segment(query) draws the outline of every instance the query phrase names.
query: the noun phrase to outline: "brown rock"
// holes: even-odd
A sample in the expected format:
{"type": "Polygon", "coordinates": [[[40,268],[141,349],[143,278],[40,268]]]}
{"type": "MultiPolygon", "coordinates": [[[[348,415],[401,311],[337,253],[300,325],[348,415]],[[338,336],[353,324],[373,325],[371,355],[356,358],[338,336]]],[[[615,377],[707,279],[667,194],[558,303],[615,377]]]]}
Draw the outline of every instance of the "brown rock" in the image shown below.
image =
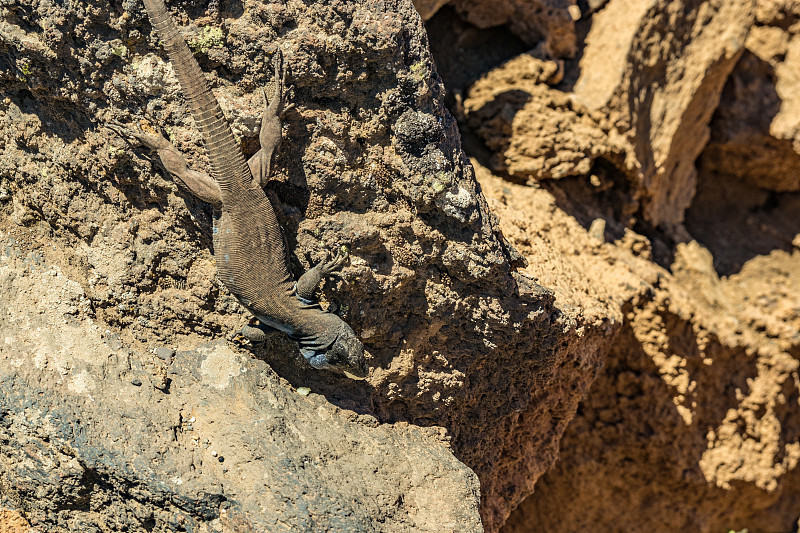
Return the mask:
{"type": "MultiPolygon", "coordinates": [[[[567,429],[558,449],[558,462],[536,482],[535,491],[510,517],[502,533],[528,533],[534,531],[696,531],[707,533],[728,529],[758,531],[791,531],[796,524],[796,496],[800,483],[796,465],[800,462],[799,390],[797,353],[800,345],[800,299],[795,288],[800,281],[800,253],[779,251],[750,260],[739,274],[722,279],[715,272],[711,254],[696,241],[678,246],[670,273],[642,257],[634,257],[624,242],[601,244],[590,233],[589,228],[557,207],[563,203],[541,187],[510,184],[479,170],[479,178],[506,236],[530,262],[524,273],[553,288],[560,305],[583,309],[587,320],[601,316],[614,317],[620,324],[601,373],[567,429]]],[[[520,462],[542,460],[538,457],[520,458],[520,462]]],[[[515,482],[514,487],[531,487],[515,482]]]]}
{"type": "Polygon", "coordinates": [[[800,97],[797,90],[800,80],[797,66],[800,62],[800,36],[796,27],[785,29],[784,19],[791,14],[773,3],[770,11],[763,1],[759,6],[758,17],[776,25],[754,26],[746,42],[747,50],[738,63],[726,85],[722,98],[711,125],[712,133],[708,149],[704,153],[701,165],[710,172],[722,174],[735,179],[743,179],[761,188],[776,191],[800,191],[800,97]]]}
{"type": "Polygon", "coordinates": [[[641,172],[640,185],[644,194],[643,216],[652,224],[669,228],[681,222],[694,194],[696,175],[693,163],[709,139],[708,125],[726,79],[743,49],[747,32],[753,19],[753,3],[736,0],[720,0],[713,2],[680,1],[676,2],[613,0],[593,16],[579,68],[579,77],[574,87],[575,97],[591,109],[604,111],[630,139],[641,172]]]}
{"type": "Polygon", "coordinates": [[[708,4],[612,1],[594,15],[579,65],[571,94],[541,85],[558,81],[545,73],[547,63],[527,53],[490,72],[470,88],[464,107],[472,126],[494,153],[493,167],[517,177],[544,179],[589,174],[597,157],[612,162],[642,200],[641,210],[647,222],[671,230],[681,223],[695,191],[696,172],[694,163],[709,138],[709,123],[726,78],[740,55],[754,13],[750,4],[729,0],[708,4]]]}
{"type": "Polygon", "coordinates": [[[518,56],[494,69],[471,86],[464,102],[464,108],[469,124],[493,152],[492,161],[495,170],[505,172],[515,177],[532,180],[553,179],[589,174],[596,159],[601,157],[624,166],[626,147],[624,141],[602,129],[583,105],[575,103],[568,94],[546,86],[558,82],[562,73],[561,66],[556,62],[542,60],[529,53],[518,56]]]}
{"type": "Polygon", "coordinates": [[[576,52],[576,38],[574,22],[577,6],[575,0],[505,0],[495,1],[473,0],[452,0],[451,3],[462,16],[469,22],[480,28],[488,28],[507,24],[509,29],[528,44],[532,46],[542,42],[544,51],[550,58],[564,58],[573,57],[576,52]]]}
{"type": "MultiPolygon", "coordinates": [[[[153,365],[163,361],[133,340],[121,338],[94,320],[82,287],[58,268],[36,252],[27,253],[19,241],[0,230],[0,285],[3,291],[3,312],[0,319],[3,343],[0,353],[0,439],[1,505],[10,501],[22,508],[36,531],[98,531],[109,524],[132,531],[214,530],[207,525],[218,517],[231,526],[227,533],[314,529],[313,524],[328,524],[332,529],[368,531],[377,519],[387,531],[480,531],[478,477],[454,457],[442,432],[405,424],[380,424],[372,417],[337,407],[318,393],[301,395],[260,360],[239,351],[222,339],[181,348],[167,363],[168,386],[149,385],[153,365]]],[[[24,520],[11,511],[0,509],[0,533],[27,533],[24,520]]]]}
{"type": "MultiPolygon", "coordinates": [[[[109,523],[125,529],[256,531],[280,528],[374,531],[497,531],[513,511],[507,531],[718,531],[728,527],[783,531],[795,528],[800,444],[798,389],[800,251],[797,247],[797,195],[758,189],[747,175],[703,174],[688,226],[698,240],[673,247],[649,227],[677,225],[693,192],[693,164],[707,137],[708,121],[752,19],[749,2],[581,1],[588,37],[578,73],[552,59],[575,52],[574,1],[456,2],[437,29],[448,28],[453,9],[490,32],[469,28],[452,40],[471,82],[499,52],[491,44],[506,24],[536,48],[487,74],[466,96],[466,117],[496,154],[493,166],[515,179],[513,184],[466,160],[419,19],[409,2],[275,2],[171,3],[185,34],[199,44],[207,28],[224,35],[224,46],[197,47],[199,59],[248,154],[256,148],[261,86],[270,83],[269,59],[277,45],[285,51],[295,92],[270,194],[286,233],[295,274],[343,243],[352,253],[342,277],[323,286],[324,299],[335,302],[370,350],[371,374],[362,382],[310,370],[287,338],[276,334],[260,347],[242,346],[232,335],[248,317],[214,277],[209,209],[190,197],[142,150],[130,147],[101,127],[109,120],[150,121],[164,129],[198,169],[208,165],[198,137],[140,7],[126,1],[124,13],[99,5],[37,5],[13,0],[2,6],[0,70],[0,176],[0,507],[26,510],[26,518],[42,529],[88,531],[109,523]],[[152,353],[155,346],[178,348],[167,360],[152,353]],[[720,257],[737,268],[722,276],[720,257]],[[472,54],[482,41],[491,52],[472,54]]],[[[774,90],[790,110],[795,83],[790,71],[793,2],[759,2],[747,53],[781,70],[774,90]]],[[[788,112],[779,140],[794,139],[788,112]]],[[[732,92],[730,108],[739,110],[744,92],[732,92]]],[[[768,71],[754,70],[756,96],[768,71]]],[[[754,115],[737,113],[729,132],[754,115]]],[[[417,3],[433,12],[440,2],[417,3]]]]}
{"type": "Polygon", "coordinates": [[[559,464],[539,480],[534,495],[521,505],[502,532],[606,530],[630,531],[681,530],[708,533],[721,530],[790,531],[797,525],[796,498],[800,483],[796,465],[800,459],[796,346],[789,331],[784,329],[779,341],[770,340],[787,317],[792,328],[798,326],[797,316],[788,319],[785,308],[771,308],[766,299],[755,305],[753,299],[764,298],[790,306],[797,305],[797,297],[784,292],[800,279],[800,257],[781,254],[750,263],[751,271],[721,282],[710,269],[710,259],[695,245],[683,250],[675,266],[677,287],[671,283],[651,301],[632,307],[608,357],[605,367],[562,440],[559,464]]]}
{"type": "MultiPolygon", "coordinates": [[[[44,411],[63,405],[73,409],[59,419],[76,429],[60,440],[45,426],[33,442],[39,467],[31,474],[0,462],[0,476],[13,475],[28,488],[18,496],[23,504],[37,507],[36,524],[54,528],[79,520],[101,520],[76,509],[95,471],[109,482],[90,502],[115,501],[101,512],[122,517],[131,531],[151,511],[162,529],[175,513],[207,523],[220,513],[221,497],[240,508],[224,512],[232,523],[268,524],[281,520],[302,531],[310,514],[326,528],[366,530],[364,523],[386,530],[475,530],[479,510],[486,529],[494,532],[554,458],[559,437],[597,370],[596,358],[610,338],[602,317],[587,324],[578,309],[555,307],[553,293],[512,268],[521,259],[501,234],[461,147],[456,123],[444,107],[444,92],[427,46],[427,35],[411,2],[220,2],[185,1],[171,6],[248,156],[255,152],[263,102],[260,88],[272,82],[270,59],[279,46],[291,70],[293,110],[285,115],[285,132],[269,192],[286,235],[295,276],[342,244],[350,249],[350,265],[320,290],[325,302],[335,301],[370,353],[371,374],[362,382],[309,368],[285,335],[255,347],[236,345],[235,337],[248,315],[214,278],[210,208],[184,192],[145,149],[125,142],[103,126],[112,120],[163,129],[198,171],[208,168],[206,154],[139,2],[124,2],[124,10],[73,3],[35,6],[16,0],[3,4],[2,40],[11,47],[0,56],[0,82],[6,97],[0,107],[0,172],[11,197],[0,206],[0,227],[31,246],[8,245],[9,255],[22,254],[21,263],[2,263],[6,280],[28,283],[27,296],[47,289],[40,276],[22,276],[27,263],[59,267],[74,298],[47,295],[55,311],[23,355],[0,354],[22,365],[0,364],[0,382],[22,396],[0,395],[0,413],[14,412],[20,421],[0,437],[16,443],[0,453],[11,457],[24,439],[26,394],[44,411]],[[236,444],[206,463],[201,472],[193,436],[212,427],[215,439],[236,444]],[[203,402],[206,397],[219,417],[188,412],[178,425],[170,418],[184,401],[203,402]],[[37,487],[55,487],[60,474],[70,477],[70,486],[51,499],[37,499],[37,487]],[[138,400],[127,410],[143,418],[123,423],[123,396],[114,396],[123,384],[138,400]],[[428,453],[414,443],[430,426],[441,442],[428,453]],[[115,487],[143,484],[152,495],[139,502],[115,487]],[[352,412],[377,427],[360,435],[349,419],[352,412]],[[442,494],[457,494],[447,512],[430,488],[443,485],[442,494]],[[157,345],[178,350],[169,364],[150,352],[157,345]],[[291,387],[310,389],[317,403],[299,402],[291,387]],[[163,467],[146,479],[154,457],[168,454],[163,467]],[[176,508],[157,503],[166,497],[161,483],[173,490],[176,508]],[[234,391],[249,405],[238,412],[232,405],[234,391]],[[40,348],[48,364],[38,368],[31,361],[40,348]],[[479,508],[474,494],[476,475],[483,490],[479,508]],[[122,353],[109,369],[108,348],[122,353]],[[522,456],[542,456],[543,461],[519,463],[522,456]],[[91,442],[74,442],[73,435],[92,435],[91,442]],[[242,373],[225,374],[234,359],[242,373]],[[58,335],[63,314],[70,333],[58,335]],[[64,445],[81,459],[64,459],[64,445]],[[306,493],[309,508],[294,505],[306,493]],[[180,431],[180,442],[161,452],[180,431]],[[521,448],[518,434],[532,437],[521,448]],[[269,497],[268,513],[257,505],[269,497]],[[343,431],[322,429],[329,421],[343,431]],[[252,476],[234,474],[252,466],[252,476]]],[[[27,348],[21,326],[0,312],[0,336],[27,348]]],[[[17,317],[38,315],[37,302],[19,299],[17,317]]],[[[7,302],[14,285],[3,280],[0,301],[7,302]]]]}
{"type": "Polygon", "coordinates": [[[29,533],[30,529],[30,525],[18,511],[7,509],[0,509],[0,533],[29,533]]]}
{"type": "Polygon", "coordinates": [[[426,21],[433,17],[440,8],[448,3],[450,0],[413,0],[414,6],[419,13],[422,19],[426,21]]]}

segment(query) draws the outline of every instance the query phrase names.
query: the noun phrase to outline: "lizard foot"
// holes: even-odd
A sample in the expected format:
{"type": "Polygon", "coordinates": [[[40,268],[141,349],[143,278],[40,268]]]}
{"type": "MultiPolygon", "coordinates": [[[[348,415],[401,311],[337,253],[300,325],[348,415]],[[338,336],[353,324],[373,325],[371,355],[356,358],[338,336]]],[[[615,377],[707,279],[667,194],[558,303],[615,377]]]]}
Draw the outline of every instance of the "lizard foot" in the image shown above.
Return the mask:
{"type": "Polygon", "coordinates": [[[245,325],[240,332],[244,337],[254,343],[260,343],[265,341],[269,337],[271,333],[275,331],[274,329],[262,324],[255,325],[245,325]]]}
{"type": "Polygon", "coordinates": [[[274,55],[272,60],[274,73],[275,86],[271,103],[267,97],[266,89],[262,87],[265,103],[265,115],[268,113],[279,118],[287,111],[294,107],[294,103],[287,103],[286,75],[288,70],[285,64],[282,50],[278,49],[274,55]]]}
{"type": "Polygon", "coordinates": [[[279,48],[273,57],[274,79],[275,85],[271,101],[267,94],[266,88],[262,87],[262,92],[264,99],[264,108],[259,138],[261,149],[257,166],[257,170],[252,172],[254,177],[254,185],[264,188],[271,174],[271,166],[273,155],[281,144],[282,132],[281,117],[285,112],[294,107],[293,103],[287,104],[286,75],[287,71],[282,52],[279,48]]]}
{"type": "Polygon", "coordinates": [[[147,134],[139,129],[138,130],[122,124],[116,121],[106,124],[106,126],[123,138],[130,141],[132,139],[149,148],[156,151],[161,150],[176,150],[167,139],[160,135],[147,134]]]}
{"type": "Polygon", "coordinates": [[[298,280],[296,286],[296,294],[303,302],[310,303],[316,300],[314,294],[320,282],[323,278],[332,274],[336,274],[344,264],[349,256],[346,247],[341,247],[334,258],[330,260],[331,252],[327,253],[326,259],[316,265],[301,276],[298,280]]]}
{"type": "Polygon", "coordinates": [[[325,260],[319,264],[320,271],[323,277],[333,274],[339,271],[348,259],[349,255],[346,247],[341,247],[336,253],[333,259],[329,259],[332,254],[329,250],[325,260]]]}

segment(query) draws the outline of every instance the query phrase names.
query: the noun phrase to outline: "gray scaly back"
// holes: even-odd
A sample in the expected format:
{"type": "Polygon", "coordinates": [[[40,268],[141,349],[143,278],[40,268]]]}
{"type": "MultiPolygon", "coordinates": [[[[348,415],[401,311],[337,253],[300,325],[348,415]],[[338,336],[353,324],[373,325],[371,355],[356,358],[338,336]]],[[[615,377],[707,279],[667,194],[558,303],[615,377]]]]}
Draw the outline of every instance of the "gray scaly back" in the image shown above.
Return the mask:
{"type": "MultiPolygon", "coordinates": [[[[212,175],[219,188],[222,212],[215,219],[214,236],[215,257],[220,278],[233,295],[266,326],[283,331],[299,343],[301,351],[313,366],[347,371],[355,375],[365,374],[363,347],[351,328],[337,316],[322,309],[316,302],[309,301],[306,289],[300,296],[288,267],[283,236],[271,203],[259,185],[266,179],[256,180],[199,66],[167,10],[163,0],[143,0],[152,24],[162,40],[202,137],[212,166],[212,175]]],[[[300,285],[314,289],[323,275],[331,271],[318,265],[301,278],[300,285]]]]}

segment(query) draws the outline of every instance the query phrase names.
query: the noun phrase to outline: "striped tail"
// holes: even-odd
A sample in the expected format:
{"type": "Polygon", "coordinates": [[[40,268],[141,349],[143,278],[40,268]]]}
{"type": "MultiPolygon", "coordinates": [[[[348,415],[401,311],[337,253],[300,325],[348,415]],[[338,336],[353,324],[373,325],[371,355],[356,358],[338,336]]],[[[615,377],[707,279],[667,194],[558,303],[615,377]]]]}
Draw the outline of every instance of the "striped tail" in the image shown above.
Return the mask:
{"type": "Polygon", "coordinates": [[[218,103],[207,83],[204,75],[164,4],[164,0],[143,0],[152,24],[163,43],[189,105],[191,112],[202,135],[212,168],[212,175],[219,185],[224,204],[227,194],[248,187],[252,182],[252,176],[243,154],[234,137],[218,103]]]}

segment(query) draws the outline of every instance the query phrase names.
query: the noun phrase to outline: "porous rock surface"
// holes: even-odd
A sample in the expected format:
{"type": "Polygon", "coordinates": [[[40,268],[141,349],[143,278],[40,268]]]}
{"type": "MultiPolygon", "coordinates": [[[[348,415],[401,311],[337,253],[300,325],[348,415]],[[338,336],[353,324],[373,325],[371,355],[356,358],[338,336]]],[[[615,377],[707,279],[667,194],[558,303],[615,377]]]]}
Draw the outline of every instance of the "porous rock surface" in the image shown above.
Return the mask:
{"type": "Polygon", "coordinates": [[[501,157],[511,175],[531,179],[554,178],[586,172],[585,166],[606,153],[625,154],[622,164],[610,158],[622,174],[630,175],[640,201],[643,220],[671,232],[683,222],[684,211],[689,207],[695,191],[696,175],[694,163],[710,137],[708,122],[718,102],[725,82],[744,48],[745,39],[754,18],[753,2],[734,0],[676,2],[613,0],[591,16],[579,60],[569,66],[562,82],[551,91],[529,89],[529,64],[514,60],[500,69],[524,71],[502,91],[495,84],[492,72],[470,89],[464,107],[471,120],[484,121],[487,107],[484,85],[496,90],[494,107],[503,106],[507,113],[478,133],[492,143],[506,137],[501,157]],[[606,132],[601,140],[598,129],[606,132]]]}
{"type": "Polygon", "coordinates": [[[614,162],[621,168],[631,167],[628,144],[600,113],[593,113],[566,93],[553,88],[563,77],[563,67],[554,61],[541,59],[530,53],[524,53],[491,70],[472,85],[464,102],[464,109],[469,125],[483,140],[492,153],[492,169],[526,180],[557,179],[588,174],[599,157],[614,162]]]}
{"type": "Polygon", "coordinates": [[[524,271],[552,288],[563,305],[598,311],[597,301],[616,304],[621,325],[605,358],[603,368],[560,442],[558,463],[536,483],[534,493],[507,520],[502,532],[608,530],[631,531],[793,531],[800,517],[796,505],[799,486],[800,434],[797,422],[800,409],[799,350],[800,300],[795,289],[800,281],[800,248],[753,257],[738,274],[722,279],[714,270],[712,254],[695,240],[678,246],[671,273],[652,264],[648,239],[629,231],[614,242],[605,242],[586,230],[585,213],[567,208],[561,197],[541,188],[508,183],[484,170],[479,172],[481,184],[507,235],[523,255],[540,257],[524,271]]]}
{"type": "Polygon", "coordinates": [[[594,316],[612,316],[610,350],[602,355],[604,366],[559,443],[558,462],[536,482],[533,493],[511,515],[501,531],[519,533],[538,531],[794,531],[798,527],[800,379],[800,300],[796,289],[800,284],[800,196],[791,189],[795,177],[792,103],[798,92],[788,45],[797,29],[796,2],[628,2],[611,0],[577,22],[578,34],[584,36],[578,59],[561,64],[535,50],[509,55],[487,69],[479,50],[466,76],[447,63],[468,55],[445,45],[475,31],[444,19],[455,15],[442,10],[429,25],[457,29],[456,34],[432,39],[447,87],[466,96],[456,109],[481,187],[504,235],[528,262],[520,271],[553,291],[557,308],[576,308],[589,320],[594,316]]]}
{"type": "Polygon", "coordinates": [[[263,362],[234,351],[224,340],[212,341],[186,351],[157,351],[162,359],[154,361],[151,353],[133,348],[87,315],[91,304],[80,286],[48,261],[47,253],[22,251],[25,244],[4,233],[0,273],[5,309],[0,321],[4,345],[0,357],[0,411],[3,417],[1,471],[2,503],[24,509],[26,518],[40,530],[91,531],[158,529],[197,531],[311,531],[320,529],[372,531],[479,531],[478,482],[473,473],[453,456],[436,428],[418,428],[405,423],[379,425],[374,417],[341,410],[315,393],[304,397],[291,389],[263,362]]]}
{"type": "Polygon", "coordinates": [[[586,37],[579,60],[565,63],[561,79],[558,63],[534,50],[510,58],[456,89],[464,94],[462,123],[481,187],[506,237],[528,262],[521,272],[554,291],[556,307],[580,309],[589,321],[594,314],[614,317],[613,340],[603,359],[604,366],[559,443],[558,462],[536,482],[534,493],[513,512],[501,531],[512,533],[539,531],[792,531],[798,528],[800,368],[800,225],[796,215],[800,199],[792,190],[794,153],[789,113],[799,89],[787,67],[780,75],[783,60],[791,65],[786,44],[797,29],[794,2],[732,3],[626,2],[611,0],[577,25],[586,37]],[[772,71],[754,60],[756,46],[764,46],[769,36],[772,71]]]}
{"type": "Polygon", "coordinates": [[[0,533],[27,533],[30,529],[30,525],[18,511],[7,509],[2,509],[0,512],[0,533]]]}
{"type": "Polygon", "coordinates": [[[450,4],[464,20],[477,28],[484,29],[504,26],[531,47],[536,46],[541,51],[553,58],[573,57],[577,50],[577,36],[574,22],[580,17],[581,9],[575,0],[501,0],[490,2],[482,0],[414,0],[414,4],[423,19],[428,21],[444,6],[450,4]]]}
{"type": "Polygon", "coordinates": [[[180,190],[152,158],[102,127],[111,119],[160,129],[202,170],[207,162],[173,75],[137,2],[30,3],[11,0],[0,4],[0,149],[0,296],[0,515],[14,526],[46,530],[211,531],[282,530],[485,531],[789,531],[797,528],[800,448],[800,300],[800,196],[793,191],[795,1],[625,0],[562,2],[416,2],[430,29],[430,44],[411,2],[179,1],[170,4],[248,156],[256,150],[262,86],[271,84],[270,57],[279,46],[287,59],[296,108],[285,116],[284,140],[268,190],[286,233],[295,274],[344,243],[352,256],[340,279],[328,282],[322,291],[366,343],[371,370],[364,382],[308,369],[291,342],[279,335],[253,347],[234,334],[248,317],[214,276],[209,208],[180,190]],[[749,154],[776,165],[747,165],[749,154]],[[462,141],[445,101],[462,124],[462,141]]]}
{"type": "Polygon", "coordinates": [[[21,254],[5,235],[2,277],[5,301],[2,389],[3,435],[3,497],[6,503],[22,504],[28,519],[36,525],[74,531],[147,527],[147,523],[205,531],[298,531],[325,527],[368,531],[480,529],[476,508],[478,486],[473,474],[453,457],[436,433],[404,424],[397,426],[379,425],[373,417],[344,412],[317,395],[305,397],[291,391],[264,363],[238,354],[223,341],[201,344],[194,350],[174,353],[157,368],[147,354],[126,348],[120,339],[83,314],[89,304],[80,287],[36,252],[21,254]],[[437,504],[436,524],[428,506],[437,504]]]}
{"type": "Polygon", "coordinates": [[[289,340],[277,335],[261,346],[249,346],[234,334],[249,317],[215,278],[210,233],[211,209],[179,188],[152,156],[103,127],[111,120],[163,132],[200,171],[209,166],[171,70],[138,1],[64,3],[3,1],[0,28],[0,133],[1,218],[6,246],[3,290],[11,296],[20,282],[29,286],[12,309],[3,297],[2,381],[10,391],[2,404],[4,507],[22,512],[32,526],[51,531],[125,528],[129,531],[232,528],[305,528],[311,519],[322,528],[362,531],[369,515],[376,530],[476,530],[496,530],[557,456],[558,440],[598,369],[598,353],[607,349],[612,319],[601,312],[587,320],[578,309],[556,307],[552,292],[513,270],[523,260],[501,235],[461,148],[456,122],[443,106],[443,88],[432,62],[422,22],[409,0],[344,2],[178,1],[169,4],[248,156],[257,149],[262,86],[271,84],[270,58],[280,46],[289,65],[294,109],[286,114],[283,142],[268,189],[286,234],[296,275],[342,245],[350,250],[350,264],[321,290],[365,342],[371,371],[364,382],[310,369],[289,340]],[[27,270],[41,269],[63,282],[64,291],[48,296],[49,319],[35,321],[50,285],[27,270]],[[312,390],[303,400],[290,387],[312,390]]]}
{"type": "Polygon", "coordinates": [[[745,180],[763,189],[787,192],[800,192],[800,96],[796,90],[800,81],[797,66],[800,61],[800,28],[795,21],[800,14],[800,6],[794,2],[761,1],[757,4],[755,22],[745,42],[745,51],[726,84],[719,107],[715,113],[712,128],[713,135],[703,155],[702,165],[709,171],[745,180]]]}

